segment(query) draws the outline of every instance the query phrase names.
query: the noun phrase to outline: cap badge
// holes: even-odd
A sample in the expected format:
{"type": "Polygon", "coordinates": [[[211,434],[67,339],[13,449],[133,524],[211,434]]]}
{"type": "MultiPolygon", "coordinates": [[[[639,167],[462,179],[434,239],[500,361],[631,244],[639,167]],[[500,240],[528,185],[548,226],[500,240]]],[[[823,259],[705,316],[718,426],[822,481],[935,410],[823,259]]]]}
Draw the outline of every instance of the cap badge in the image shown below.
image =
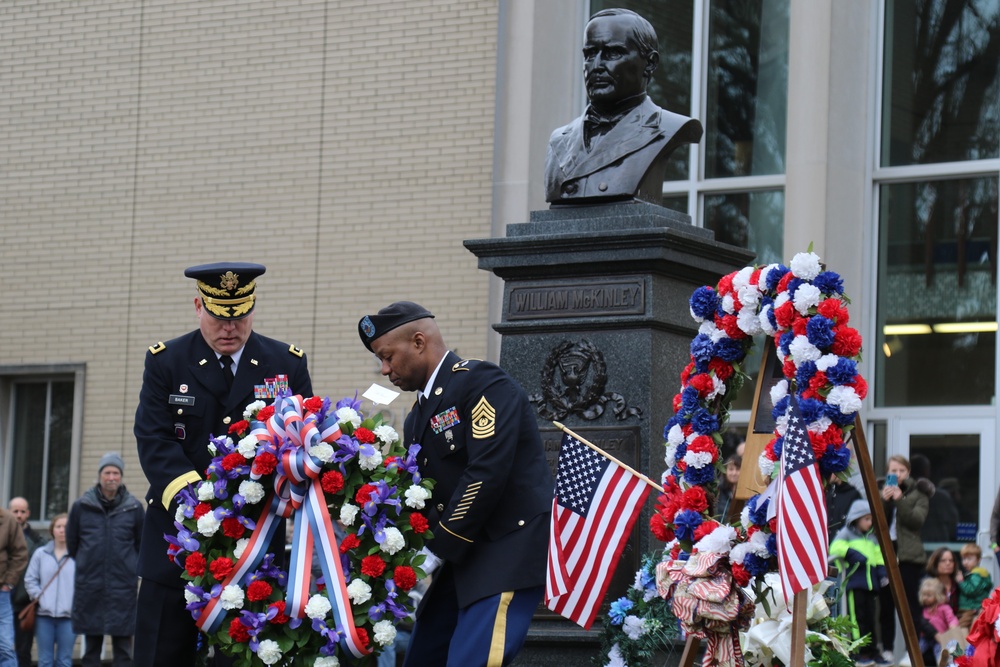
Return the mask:
{"type": "Polygon", "coordinates": [[[365,316],[361,322],[361,326],[362,330],[367,337],[372,338],[375,333],[375,327],[369,316],[365,316]]]}
{"type": "Polygon", "coordinates": [[[231,291],[235,289],[239,284],[239,276],[231,271],[227,271],[224,275],[220,276],[220,287],[226,290],[231,291]]]}

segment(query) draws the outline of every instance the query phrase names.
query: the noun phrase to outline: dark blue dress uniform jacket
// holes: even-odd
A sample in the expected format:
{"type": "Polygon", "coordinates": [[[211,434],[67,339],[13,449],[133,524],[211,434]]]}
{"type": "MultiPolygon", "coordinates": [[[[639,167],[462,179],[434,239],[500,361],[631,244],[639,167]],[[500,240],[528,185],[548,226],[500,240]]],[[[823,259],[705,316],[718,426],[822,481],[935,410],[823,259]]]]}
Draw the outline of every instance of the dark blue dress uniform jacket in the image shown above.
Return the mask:
{"type": "MultiPolygon", "coordinates": [[[[502,592],[544,585],[553,493],[553,479],[544,452],[534,413],[522,388],[497,365],[480,361],[463,361],[450,351],[436,376],[430,396],[422,406],[415,405],[405,422],[405,442],[421,444],[418,460],[422,474],[437,481],[426,509],[434,538],[427,543],[429,549],[452,566],[460,607],[502,592]]],[[[427,597],[434,594],[433,584],[427,597]]]]}
{"type": "Polygon", "coordinates": [[[292,394],[313,395],[305,354],[293,346],[251,332],[243,351],[231,391],[226,389],[226,382],[215,353],[205,341],[199,329],[180,337],[151,347],[146,355],[143,382],[134,428],[140,462],[150,486],[145,498],[147,505],[139,561],[139,575],[165,585],[181,588],[180,567],[168,559],[163,534],[175,532],[173,496],[188,483],[195,484],[202,479],[212,457],[207,447],[211,436],[227,435],[229,424],[241,420],[245,407],[254,400],[254,387],[279,374],[287,375],[292,394]]]}

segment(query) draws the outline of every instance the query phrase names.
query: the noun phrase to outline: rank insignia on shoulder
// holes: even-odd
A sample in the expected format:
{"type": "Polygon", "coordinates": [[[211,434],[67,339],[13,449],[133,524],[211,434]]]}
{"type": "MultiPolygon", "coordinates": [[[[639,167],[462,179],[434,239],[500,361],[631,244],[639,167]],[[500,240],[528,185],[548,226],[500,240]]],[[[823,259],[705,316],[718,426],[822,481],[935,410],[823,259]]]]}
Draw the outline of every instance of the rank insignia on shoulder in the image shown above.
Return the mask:
{"type": "Polygon", "coordinates": [[[465,359],[453,365],[452,372],[465,371],[472,370],[469,366],[470,362],[482,361],[478,359],[465,359]]]}
{"type": "Polygon", "coordinates": [[[299,348],[293,345],[289,345],[289,352],[294,355],[300,358],[303,357],[304,352],[299,348]]]}
{"type": "Polygon", "coordinates": [[[165,344],[161,341],[152,346],[148,348],[151,353],[155,355],[161,352],[166,349],[165,344]]]}
{"type": "Polygon", "coordinates": [[[496,421],[496,411],[483,395],[472,411],[472,430],[473,438],[478,439],[484,439],[494,436],[496,421]]]}
{"type": "Polygon", "coordinates": [[[431,418],[430,425],[436,434],[451,428],[460,423],[460,419],[455,407],[451,407],[431,418]]]}

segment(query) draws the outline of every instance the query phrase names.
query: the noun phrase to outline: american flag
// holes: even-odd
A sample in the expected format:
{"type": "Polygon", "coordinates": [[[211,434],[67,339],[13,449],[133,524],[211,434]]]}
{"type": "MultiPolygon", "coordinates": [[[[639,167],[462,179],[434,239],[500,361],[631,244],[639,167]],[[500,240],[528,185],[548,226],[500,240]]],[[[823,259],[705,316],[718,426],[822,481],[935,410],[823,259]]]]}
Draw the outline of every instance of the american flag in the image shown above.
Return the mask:
{"type": "Polygon", "coordinates": [[[797,402],[794,395],[790,397],[787,426],[782,448],[780,477],[777,502],[777,550],[780,578],[786,603],[797,593],[824,579],[827,571],[828,547],[826,503],[822,483],[809,436],[797,402]]]}
{"type": "Polygon", "coordinates": [[[636,475],[582,443],[567,433],[562,441],[557,470],[555,495],[553,502],[545,599],[548,608],[588,629],[593,622],[607,589],[632,526],[646,498],[650,487],[636,475]]]}

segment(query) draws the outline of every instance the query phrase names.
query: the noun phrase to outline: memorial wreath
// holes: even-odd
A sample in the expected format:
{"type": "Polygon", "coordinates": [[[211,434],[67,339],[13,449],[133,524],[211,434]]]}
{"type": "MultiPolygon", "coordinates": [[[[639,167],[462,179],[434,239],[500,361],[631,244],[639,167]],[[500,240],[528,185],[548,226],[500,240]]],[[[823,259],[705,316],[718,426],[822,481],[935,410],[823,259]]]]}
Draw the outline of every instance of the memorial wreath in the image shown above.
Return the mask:
{"type": "Polygon", "coordinates": [[[416,461],[420,445],[402,446],[397,432],[378,415],[363,418],[357,397],[332,404],[329,398],[279,395],[270,406],[259,400],[247,406],[242,420],[229,426],[229,433],[205,443],[214,457],[202,482],[178,493],[174,535],[165,535],[170,556],[182,569],[187,607],[210,643],[242,666],[298,664],[337,667],[343,657],[358,665],[394,641],[396,624],[413,612],[409,592],[424,575],[420,551],[429,536],[427,518],[420,511],[431,496],[433,481],[421,478],[416,461]],[[273,536],[287,517],[293,520],[294,531],[287,572],[271,550],[273,536]],[[313,577],[314,553],[323,577],[313,577]]]}

